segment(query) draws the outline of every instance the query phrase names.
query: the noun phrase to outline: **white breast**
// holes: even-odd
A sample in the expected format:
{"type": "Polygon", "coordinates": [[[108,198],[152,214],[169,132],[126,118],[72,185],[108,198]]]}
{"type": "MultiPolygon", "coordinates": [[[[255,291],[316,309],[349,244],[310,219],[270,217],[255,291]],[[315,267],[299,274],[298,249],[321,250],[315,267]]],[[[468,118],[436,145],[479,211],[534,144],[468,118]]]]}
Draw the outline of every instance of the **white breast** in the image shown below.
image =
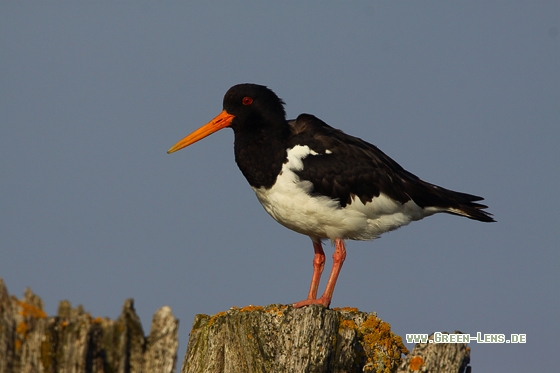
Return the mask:
{"type": "Polygon", "coordinates": [[[377,237],[381,234],[407,224],[414,220],[418,220],[437,211],[426,211],[412,201],[402,204],[382,194],[364,205],[359,198],[354,198],[352,202],[342,209],[337,201],[325,196],[310,196],[313,186],[311,182],[300,179],[294,172],[303,169],[303,159],[308,156],[317,156],[328,157],[330,153],[320,155],[306,146],[299,145],[287,151],[288,162],[284,164],[275,184],[270,189],[260,188],[253,188],[258,199],[268,213],[277,221],[288,228],[316,239],[328,238],[332,240],[336,238],[360,240],[369,240],[377,237]]]}

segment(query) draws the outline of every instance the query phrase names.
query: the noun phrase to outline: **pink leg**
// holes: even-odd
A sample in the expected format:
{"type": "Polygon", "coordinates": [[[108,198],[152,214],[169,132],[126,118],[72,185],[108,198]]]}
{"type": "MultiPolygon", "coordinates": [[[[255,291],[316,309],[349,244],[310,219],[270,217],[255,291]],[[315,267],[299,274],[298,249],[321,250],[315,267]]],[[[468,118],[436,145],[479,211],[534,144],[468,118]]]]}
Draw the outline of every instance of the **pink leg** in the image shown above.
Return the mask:
{"type": "MultiPolygon", "coordinates": [[[[333,255],[333,265],[329,279],[327,283],[326,288],[324,294],[320,298],[316,299],[309,299],[298,302],[293,305],[296,308],[298,308],[312,304],[320,304],[324,306],[324,307],[328,307],[330,304],[336,283],[337,279],[346,256],[346,251],[344,241],[341,239],[335,239],[335,251],[333,255]]],[[[310,295],[312,295],[312,289],[310,291],[310,295]]],[[[313,278],[315,278],[315,270],[314,274],[313,278]]],[[[312,286],[313,288],[313,280],[312,282],[312,286]]]]}
{"type": "Polygon", "coordinates": [[[313,274],[311,283],[310,288],[307,299],[310,300],[317,298],[317,293],[320,280],[324,268],[325,260],[325,255],[320,241],[318,242],[313,241],[314,252],[315,252],[313,264],[313,274]]]}

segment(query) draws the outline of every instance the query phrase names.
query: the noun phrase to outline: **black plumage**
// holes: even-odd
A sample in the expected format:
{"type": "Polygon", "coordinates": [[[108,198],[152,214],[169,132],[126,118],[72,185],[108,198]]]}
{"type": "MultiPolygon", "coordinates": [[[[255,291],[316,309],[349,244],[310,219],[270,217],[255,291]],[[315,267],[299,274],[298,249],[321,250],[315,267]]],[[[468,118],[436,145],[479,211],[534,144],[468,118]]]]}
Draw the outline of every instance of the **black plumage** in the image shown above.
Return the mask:
{"type": "Polygon", "coordinates": [[[340,202],[341,209],[352,202],[354,198],[358,198],[365,204],[382,193],[403,204],[411,200],[421,207],[432,207],[451,208],[462,211],[466,217],[486,222],[494,221],[488,213],[482,210],[488,206],[474,202],[484,199],[478,196],[449,190],[426,182],[406,170],[375,146],[365,141],[334,128],[312,115],[302,114],[294,121],[290,121],[291,132],[289,148],[298,145],[306,145],[322,156],[308,156],[303,161],[304,169],[296,172],[302,180],[312,181],[314,194],[327,196],[340,202]]]}

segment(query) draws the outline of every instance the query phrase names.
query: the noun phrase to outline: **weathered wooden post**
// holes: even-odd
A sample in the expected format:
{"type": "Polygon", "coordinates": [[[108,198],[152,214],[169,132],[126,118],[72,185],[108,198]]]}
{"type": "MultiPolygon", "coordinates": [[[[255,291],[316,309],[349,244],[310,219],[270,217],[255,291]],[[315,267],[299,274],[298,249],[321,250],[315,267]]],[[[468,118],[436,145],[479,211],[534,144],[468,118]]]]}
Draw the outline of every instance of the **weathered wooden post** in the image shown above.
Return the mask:
{"type": "Polygon", "coordinates": [[[28,288],[22,300],[9,295],[2,279],[0,277],[0,373],[67,372],[79,373],[116,372],[120,373],[161,372],[174,372],[178,342],[178,321],[173,315],[169,307],[162,307],[154,314],[150,334],[145,337],[138,317],[135,312],[132,299],[125,301],[121,315],[114,321],[107,318],[94,318],[80,306],[73,309],[68,301],[61,301],[57,316],[48,317],[44,312],[41,299],[28,288]]]}
{"type": "MultiPolygon", "coordinates": [[[[181,370],[182,373],[275,373],[290,372],[301,373],[384,372],[420,372],[469,373],[470,351],[466,344],[417,344],[410,354],[401,339],[390,330],[390,325],[377,317],[376,313],[365,313],[353,308],[328,309],[315,305],[297,309],[284,305],[236,307],[212,316],[196,315],[181,370]]],[[[75,373],[124,373],[157,372],[170,373],[174,371],[178,344],[178,321],[167,306],[160,308],[153,317],[150,333],[146,338],[131,299],[125,301],[121,315],[114,321],[107,318],[94,318],[80,306],[72,308],[68,301],[61,301],[57,316],[46,316],[40,298],[28,289],[21,300],[9,295],[0,277],[0,373],[70,372],[75,373]]]]}

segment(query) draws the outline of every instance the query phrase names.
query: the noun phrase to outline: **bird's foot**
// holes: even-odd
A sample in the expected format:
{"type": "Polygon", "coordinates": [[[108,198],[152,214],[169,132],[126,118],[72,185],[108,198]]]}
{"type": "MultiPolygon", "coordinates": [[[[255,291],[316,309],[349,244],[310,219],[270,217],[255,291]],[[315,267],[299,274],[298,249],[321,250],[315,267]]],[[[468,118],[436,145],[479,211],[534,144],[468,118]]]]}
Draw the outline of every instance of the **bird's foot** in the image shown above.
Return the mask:
{"type": "Polygon", "coordinates": [[[299,308],[307,306],[313,304],[318,304],[323,306],[326,308],[328,308],[330,304],[332,298],[328,298],[323,296],[317,299],[309,299],[303,300],[299,302],[294,303],[293,306],[295,308],[299,308]]]}

